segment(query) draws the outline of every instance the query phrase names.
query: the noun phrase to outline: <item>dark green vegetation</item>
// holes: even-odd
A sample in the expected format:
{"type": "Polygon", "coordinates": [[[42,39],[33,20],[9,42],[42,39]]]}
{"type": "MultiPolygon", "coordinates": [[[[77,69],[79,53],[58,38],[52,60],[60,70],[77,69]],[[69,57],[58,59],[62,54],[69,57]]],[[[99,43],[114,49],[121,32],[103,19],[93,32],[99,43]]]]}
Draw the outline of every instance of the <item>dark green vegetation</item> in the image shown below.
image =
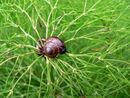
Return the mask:
{"type": "Polygon", "coordinates": [[[130,98],[130,31],[130,2],[127,0],[0,0],[0,98],[67,98],[81,98],[85,96],[92,98],[130,98]],[[42,37],[46,38],[50,36],[55,35],[60,37],[65,43],[69,52],[68,54],[60,55],[54,59],[45,59],[38,56],[35,52],[35,46],[38,39],[42,37]]]}

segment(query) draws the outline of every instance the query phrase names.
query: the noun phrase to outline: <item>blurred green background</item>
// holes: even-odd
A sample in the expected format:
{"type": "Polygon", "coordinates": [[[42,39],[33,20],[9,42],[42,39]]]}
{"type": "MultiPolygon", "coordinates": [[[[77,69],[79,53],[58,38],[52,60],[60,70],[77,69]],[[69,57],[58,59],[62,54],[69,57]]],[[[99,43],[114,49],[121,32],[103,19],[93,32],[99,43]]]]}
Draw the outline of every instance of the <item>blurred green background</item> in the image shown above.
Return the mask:
{"type": "Polygon", "coordinates": [[[130,96],[130,56],[130,4],[129,0],[0,0],[0,98],[129,98],[130,96]],[[59,55],[53,59],[40,57],[36,54],[35,49],[36,44],[38,39],[42,38],[46,38],[50,36],[57,36],[63,40],[64,40],[68,51],[69,52],[63,55],[59,55]]]}

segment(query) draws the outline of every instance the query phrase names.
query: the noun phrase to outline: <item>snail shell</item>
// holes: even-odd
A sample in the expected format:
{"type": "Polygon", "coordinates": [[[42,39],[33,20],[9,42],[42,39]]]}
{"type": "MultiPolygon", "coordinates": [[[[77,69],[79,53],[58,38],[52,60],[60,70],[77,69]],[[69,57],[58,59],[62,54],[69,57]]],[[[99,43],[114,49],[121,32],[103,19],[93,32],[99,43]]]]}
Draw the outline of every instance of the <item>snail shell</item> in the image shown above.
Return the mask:
{"type": "Polygon", "coordinates": [[[41,46],[38,46],[38,54],[43,56],[46,55],[48,57],[53,58],[57,56],[58,54],[62,54],[66,52],[66,48],[64,42],[62,40],[55,36],[51,36],[53,37],[50,37],[45,40],[43,40],[43,39],[39,41],[39,45],[41,46]]]}

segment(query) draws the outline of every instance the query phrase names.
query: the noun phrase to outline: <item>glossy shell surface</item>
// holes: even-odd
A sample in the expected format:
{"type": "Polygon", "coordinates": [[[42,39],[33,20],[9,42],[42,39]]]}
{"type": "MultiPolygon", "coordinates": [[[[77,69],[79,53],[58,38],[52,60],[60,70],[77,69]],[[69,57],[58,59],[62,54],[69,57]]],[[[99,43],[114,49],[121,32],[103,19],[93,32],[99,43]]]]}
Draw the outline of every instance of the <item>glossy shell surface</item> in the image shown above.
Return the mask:
{"type": "Polygon", "coordinates": [[[64,42],[60,39],[57,37],[53,36],[46,39],[43,39],[39,40],[39,46],[37,46],[38,48],[38,54],[44,56],[46,55],[47,57],[54,58],[59,54],[62,54],[66,52],[66,48],[64,42]]]}

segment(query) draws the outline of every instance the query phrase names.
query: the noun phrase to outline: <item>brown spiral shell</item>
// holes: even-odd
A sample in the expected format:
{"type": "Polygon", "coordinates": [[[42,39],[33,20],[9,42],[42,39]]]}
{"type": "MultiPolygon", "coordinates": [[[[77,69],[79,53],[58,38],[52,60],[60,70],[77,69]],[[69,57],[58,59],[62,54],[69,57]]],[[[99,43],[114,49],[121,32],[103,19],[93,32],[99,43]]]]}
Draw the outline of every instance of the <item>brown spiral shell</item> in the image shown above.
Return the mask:
{"type": "Polygon", "coordinates": [[[39,40],[39,46],[37,46],[38,52],[38,54],[44,56],[45,55],[50,58],[55,58],[58,54],[62,54],[66,52],[66,48],[64,42],[62,40],[55,36],[51,36],[53,37],[50,37],[44,40],[44,39],[39,40]]]}

